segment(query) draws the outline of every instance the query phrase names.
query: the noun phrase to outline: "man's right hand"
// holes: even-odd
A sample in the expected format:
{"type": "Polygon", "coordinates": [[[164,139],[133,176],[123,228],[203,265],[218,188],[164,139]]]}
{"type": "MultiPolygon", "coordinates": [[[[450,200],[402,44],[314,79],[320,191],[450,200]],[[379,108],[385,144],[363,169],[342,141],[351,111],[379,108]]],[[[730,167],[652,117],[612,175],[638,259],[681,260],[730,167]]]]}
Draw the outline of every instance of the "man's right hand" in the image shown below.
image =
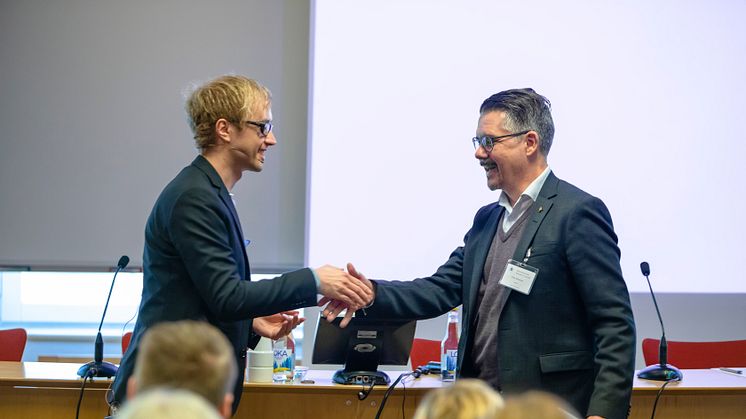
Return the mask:
{"type": "Polygon", "coordinates": [[[329,265],[325,265],[314,270],[320,282],[319,293],[331,300],[338,300],[346,304],[355,311],[359,308],[367,306],[373,299],[374,295],[372,289],[359,279],[339,268],[329,265]]]}
{"type": "MultiPolygon", "coordinates": [[[[322,312],[322,316],[326,318],[330,323],[344,310],[346,310],[345,315],[340,324],[342,328],[346,327],[352,319],[356,309],[350,307],[342,301],[332,299],[325,297],[318,302],[319,307],[323,307],[322,312]]],[[[367,279],[363,274],[356,269],[352,263],[348,263],[347,268],[348,272],[359,280],[369,289],[372,291],[375,299],[375,289],[372,282],[367,279]]],[[[372,299],[366,306],[362,306],[363,309],[367,308],[372,303],[372,299]]]]}

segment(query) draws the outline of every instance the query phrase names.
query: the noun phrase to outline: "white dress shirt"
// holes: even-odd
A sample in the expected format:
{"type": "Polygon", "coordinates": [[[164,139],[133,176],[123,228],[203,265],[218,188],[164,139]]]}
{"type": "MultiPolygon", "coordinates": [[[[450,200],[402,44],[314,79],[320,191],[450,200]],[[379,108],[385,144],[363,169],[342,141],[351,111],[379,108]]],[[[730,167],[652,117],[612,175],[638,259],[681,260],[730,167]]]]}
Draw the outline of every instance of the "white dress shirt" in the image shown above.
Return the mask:
{"type": "Polygon", "coordinates": [[[519,197],[515,205],[511,205],[507,194],[502,191],[498,201],[499,205],[505,208],[505,213],[502,219],[501,225],[503,232],[507,232],[512,226],[533,204],[537,198],[539,193],[551,171],[548,166],[526,189],[519,197]]]}

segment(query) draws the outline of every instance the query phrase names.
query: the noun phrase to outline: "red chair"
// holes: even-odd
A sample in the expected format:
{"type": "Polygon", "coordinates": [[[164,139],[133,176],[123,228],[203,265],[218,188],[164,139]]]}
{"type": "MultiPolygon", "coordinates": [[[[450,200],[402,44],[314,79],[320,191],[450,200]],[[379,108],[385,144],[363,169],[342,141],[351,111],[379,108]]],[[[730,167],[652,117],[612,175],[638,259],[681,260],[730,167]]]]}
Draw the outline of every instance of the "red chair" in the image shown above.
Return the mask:
{"type": "MultiPolygon", "coordinates": [[[[701,369],[734,366],[746,366],[746,340],[737,340],[735,341],[701,342],[687,342],[667,341],[668,349],[668,363],[682,369],[701,369]]],[[[642,341],[642,349],[646,365],[659,364],[659,340],[647,338],[642,341]]]]}
{"type": "Polygon", "coordinates": [[[130,343],[132,336],[132,332],[126,332],[122,337],[121,345],[122,353],[122,357],[125,354],[130,343]]]}
{"type": "Polygon", "coordinates": [[[0,361],[12,361],[21,362],[27,339],[27,332],[21,328],[0,330],[0,361]]]}
{"type": "Polygon", "coordinates": [[[415,338],[410,353],[411,365],[413,369],[425,365],[430,361],[440,361],[440,351],[441,341],[415,338]]]}

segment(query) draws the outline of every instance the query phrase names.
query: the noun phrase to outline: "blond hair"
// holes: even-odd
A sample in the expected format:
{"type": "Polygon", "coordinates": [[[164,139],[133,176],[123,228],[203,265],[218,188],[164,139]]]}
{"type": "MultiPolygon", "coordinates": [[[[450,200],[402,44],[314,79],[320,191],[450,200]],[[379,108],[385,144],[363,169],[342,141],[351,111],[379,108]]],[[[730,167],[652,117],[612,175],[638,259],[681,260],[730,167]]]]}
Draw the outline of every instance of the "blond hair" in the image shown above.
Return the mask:
{"type": "Polygon", "coordinates": [[[456,381],[452,386],[439,389],[428,393],[414,414],[414,419],[492,419],[503,406],[503,401],[500,395],[483,381],[475,379],[462,379],[456,381]]]}
{"type": "Polygon", "coordinates": [[[140,395],[128,402],[116,415],[116,419],[222,419],[215,408],[207,403],[203,398],[186,390],[170,389],[156,389],[140,395]]]}
{"type": "Polygon", "coordinates": [[[243,76],[233,75],[226,75],[208,82],[196,88],[187,99],[185,107],[197,147],[201,150],[216,144],[215,127],[217,121],[222,118],[242,128],[241,121],[257,114],[270,105],[271,99],[271,94],[269,90],[255,80],[243,76]]]}
{"type": "Polygon", "coordinates": [[[201,396],[220,409],[226,394],[231,393],[237,376],[237,368],[232,349],[225,335],[209,323],[187,320],[182,321],[159,323],[148,330],[144,335],[140,345],[133,376],[139,392],[158,387],[169,387],[189,390],[201,396]]]}
{"type": "Polygon", "coordinates": [[[496,416],[496,419],[566,419],[579,417],[570,406],[558,397],[548,393],[534,390],[515,396],[506,398],[504,409],[496,416]]]}

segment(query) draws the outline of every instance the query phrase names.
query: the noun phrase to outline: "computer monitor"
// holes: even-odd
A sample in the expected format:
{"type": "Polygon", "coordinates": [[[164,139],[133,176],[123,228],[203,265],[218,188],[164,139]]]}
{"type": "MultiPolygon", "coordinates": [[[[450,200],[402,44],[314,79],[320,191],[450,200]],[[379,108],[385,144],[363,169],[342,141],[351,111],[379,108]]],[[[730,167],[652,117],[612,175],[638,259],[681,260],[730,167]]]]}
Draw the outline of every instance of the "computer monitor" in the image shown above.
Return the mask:
{"type": "Polygon", "coordinates": [[[333,382],[341,384],[363,384],[388,385],[390,381],[388,375],[378,370],[379,365],[407,365],[416,327],[416,321],[396,319],[373,319],[362,316],[354,317],[345,329],[338,326],[343,318],[339,317],[330,323],[319,315],[312,358],[313,364],[344,364],[344,369],[336,371],[333,377],[333,382]]]}

